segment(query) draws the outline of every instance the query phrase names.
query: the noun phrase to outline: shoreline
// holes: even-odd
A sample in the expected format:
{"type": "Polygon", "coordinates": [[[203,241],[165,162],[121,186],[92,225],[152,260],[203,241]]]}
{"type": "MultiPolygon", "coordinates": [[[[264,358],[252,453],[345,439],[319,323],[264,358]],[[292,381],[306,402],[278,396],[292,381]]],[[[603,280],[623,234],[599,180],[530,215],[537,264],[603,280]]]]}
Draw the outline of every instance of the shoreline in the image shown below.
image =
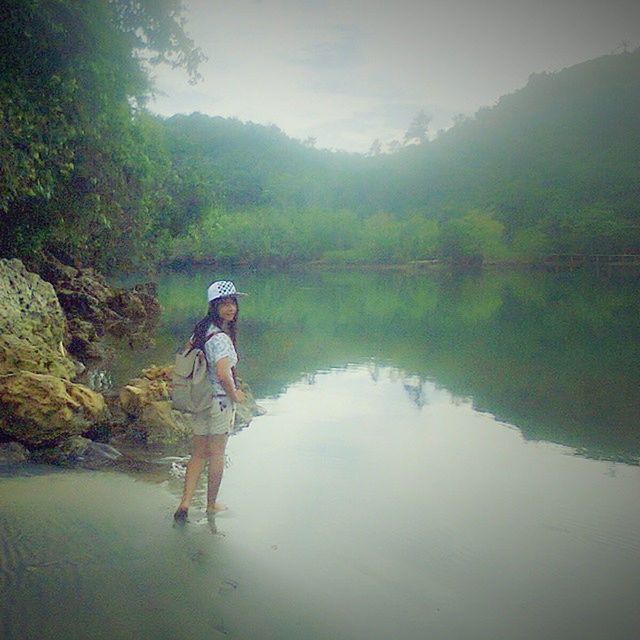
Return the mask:
{"type": "MultiPolygon", "coordinates": [[[[553,262],[554,255],[540,260],[488,260],[477,262],[456,262],[438,259],[420,260],[398,263],[372,262],[333,262],[322,260],[314,260],[305,262],[270,260],[253,262],[241,261],[217,261],[213,259],[174,261],[165,263],[161,262],[155,266],[155,272],[178,272],[183,270],[204,268],[229,269],[303,270],[308,269],[341,270],[364,270],[420,272],[478,273],[486,270],[493,271],[545,271],[551,273],[571,273],[577,271],[584,271],[601,275],[609,275],[615,273],[636,274],[640,276],[640,256],[637,262],[612,262],[608,264],[599,264],[593,259],[600,256],[584,256],[577,262],[569,260],[564,263],[553,262]]],[[[605,256],[613,258],[618,256],[605,256]]]]}
{"type": "MultiPolygon", "coordinates": [[[[149,456],[173,451],[191,440],[188,418],[173,410],[170,395],[173,362],[144,369],[124,384],[109,389],[93,384],[84,374],[117,353],[108,345],[111,339],[121,340],[132,349],[145,348],[153,342],[161,312],[154,283],[139,284],[126,288],[110,286],[103,276],[90,269],[70,267],[47,255],[40,264],[27,267],[19,260],[0,260],[0,465],[28,462],[91,468],[128,468],[143,465],[149,456]],[[130,445],[136,455],[122,453],[130,445]]],[[[247,425],[259,410],[248,387],[242,385],[250,400],[239,408],[236,429],[247,425]]]]}

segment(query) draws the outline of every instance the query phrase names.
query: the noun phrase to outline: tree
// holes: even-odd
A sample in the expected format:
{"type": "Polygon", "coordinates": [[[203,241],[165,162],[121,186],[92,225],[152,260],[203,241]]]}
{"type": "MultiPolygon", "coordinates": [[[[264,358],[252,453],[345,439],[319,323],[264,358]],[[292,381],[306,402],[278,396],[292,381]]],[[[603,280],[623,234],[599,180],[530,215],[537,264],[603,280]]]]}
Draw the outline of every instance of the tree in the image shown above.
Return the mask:
{"type": "Polygon", "coordinates": [[[504,231],[504,226],[494,219],[492,213],[478,210],[472,210],[463,217],[450,219],[442,225],[439,239],[441,255],[457,264],[481,264],[485,258],[498,258],[503,257],[505,250],[502,240],[504,231]]]}
{"type": "Polygon", "coordinates": [[[401,143],[396,139],[392,139],[387,145],[388,150],[390,154],[396,153],[401,147],[401,143]]]}
{"type": "Polygon", "coordinates": [[[185,34],[180,0],[5,0],[0,7],[0,210],[4,231],[0,244],[1,255],[25,255],[53,242],[53,238],[65,237],[65,250],[74,255],[83,250],[98,262],[116,245],[127,259],[145,250],[140,241],[149,225],[154,190],[154,170],[145,151],[146,128],[139,125],[140,107],[153,89],[147,71],[149,64],[165,63],[185,67],[194,80],[197,76],[197,65],[204,57],[185,34]]]}
{"type": "Polygon", "coordinates": [[[382,152],[382,146],[379,138],[376,138],[372,143],[367,154],[368,156],[372,157],[379,156],[382,152]]]}
{"type": "Polygon", "coordinates": [[[415,140],[419,144],[424,143],[427,139],[427,131],[433,117],[426,115],[425,110],[420,110],[420,111],[411,122],[404,136],[404,144],[407,144],[415,140]]]}

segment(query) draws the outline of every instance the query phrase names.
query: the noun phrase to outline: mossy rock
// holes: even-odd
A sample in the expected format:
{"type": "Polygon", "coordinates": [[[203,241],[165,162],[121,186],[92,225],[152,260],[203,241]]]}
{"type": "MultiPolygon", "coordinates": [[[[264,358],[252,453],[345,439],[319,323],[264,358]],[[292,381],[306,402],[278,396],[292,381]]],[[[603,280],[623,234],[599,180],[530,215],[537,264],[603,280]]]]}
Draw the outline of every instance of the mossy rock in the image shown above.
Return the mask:
{"type": "Polygon", "coordinates": [[[22,371],[0,377],[0,433],[25,444],[29,447],[51,444],[70,436],[79,435],[106,418],[106,406],[103,396],[82,385],[51,375],[22,371]]]}

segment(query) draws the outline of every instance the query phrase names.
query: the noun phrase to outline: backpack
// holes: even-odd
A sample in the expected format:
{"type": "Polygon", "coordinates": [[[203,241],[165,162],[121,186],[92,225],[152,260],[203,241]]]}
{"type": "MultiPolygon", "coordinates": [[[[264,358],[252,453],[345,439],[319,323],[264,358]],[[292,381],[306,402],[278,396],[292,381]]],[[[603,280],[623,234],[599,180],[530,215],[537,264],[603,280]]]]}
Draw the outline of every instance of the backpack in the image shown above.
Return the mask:
{"type": "MultiPolygon", "coordinates": [[[[188,413],[196,413],[204,411],[213,405],[213,389],[207,375],[207,361],[204,351],[192,346],[190,342],[185,348],[176,354],[174,368],[172,376],[171,397],[173,409],[188,413]]],[[[207,335],[206,342],[219,331],[207,335]]]]}

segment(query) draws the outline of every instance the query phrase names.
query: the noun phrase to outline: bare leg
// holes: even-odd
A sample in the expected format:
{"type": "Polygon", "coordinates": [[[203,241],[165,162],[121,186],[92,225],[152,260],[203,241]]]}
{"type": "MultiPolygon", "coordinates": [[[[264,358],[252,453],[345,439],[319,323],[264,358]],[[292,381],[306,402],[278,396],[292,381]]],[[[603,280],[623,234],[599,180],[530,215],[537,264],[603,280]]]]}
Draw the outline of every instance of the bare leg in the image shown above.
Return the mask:
{"type": "Polygon", "coordinates": [[[208,454],[208,436],[202,436],[194,435],[192,442],[192,454],[186,468],[185,481],[182,499],[178,508],[180,510],[185,510],[189,508],[198,480],[207,460],[208,454]]]}
{"type": "Polygon", "coordinates": [[[208,482],[207,505],[207,512],[210,513],[224,510],[226,507],[216,502],[218,492],[221,482],[224,469],[224,456],[228,435],[226,434],[209,435],[209,461],[208,482]]]}

